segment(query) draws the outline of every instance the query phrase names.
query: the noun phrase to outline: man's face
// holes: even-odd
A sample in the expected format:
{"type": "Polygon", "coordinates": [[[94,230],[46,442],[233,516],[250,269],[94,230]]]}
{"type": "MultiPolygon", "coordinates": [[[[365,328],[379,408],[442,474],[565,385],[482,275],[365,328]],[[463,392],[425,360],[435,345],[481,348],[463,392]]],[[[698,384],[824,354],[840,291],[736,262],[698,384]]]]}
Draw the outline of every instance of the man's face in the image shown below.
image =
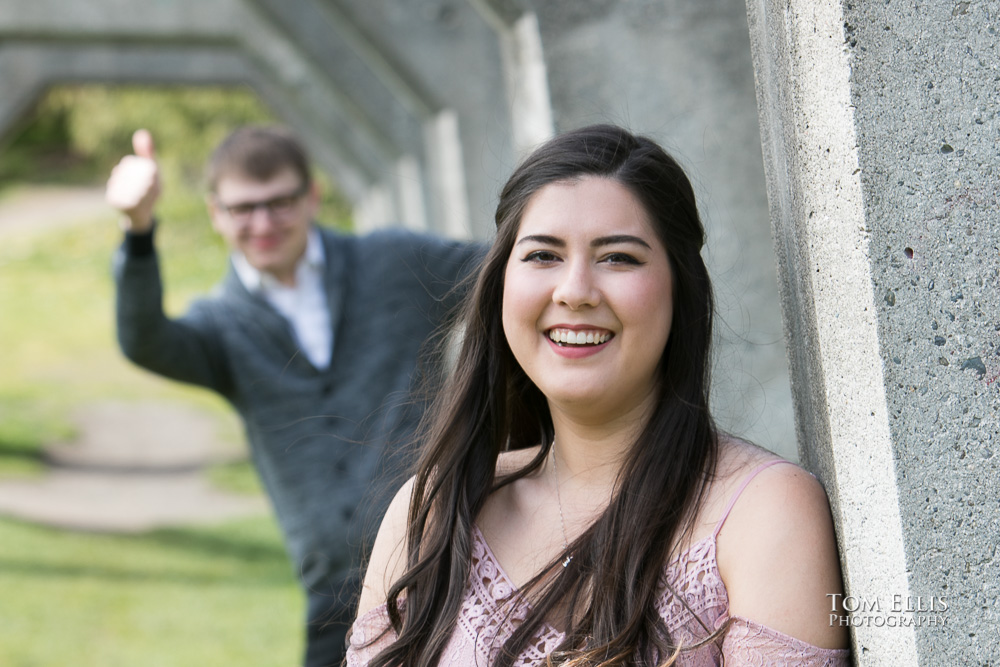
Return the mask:
{"type": "Polygon", "coordinates": [[[284,284],[294,285],[296,265],[305,252],[309,227],[318,209],[319,199],[315,187],[304,186],[300,176],[290,167],[279,172],[271,179],[260,181],[236,174],[222,177],[217,184],[216,192],[209,197],[209,208],[214,227],[232,249],[243,254],[251,266],[262,272],[270,274],[284,284]]]}

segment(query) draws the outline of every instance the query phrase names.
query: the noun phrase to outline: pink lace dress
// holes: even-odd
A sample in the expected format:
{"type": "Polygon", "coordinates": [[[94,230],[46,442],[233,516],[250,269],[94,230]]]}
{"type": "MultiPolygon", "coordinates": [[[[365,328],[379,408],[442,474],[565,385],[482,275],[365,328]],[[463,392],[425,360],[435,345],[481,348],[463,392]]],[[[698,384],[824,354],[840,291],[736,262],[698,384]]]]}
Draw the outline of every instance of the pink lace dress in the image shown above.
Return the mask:
{"type": "MultiPolygon", "coordinates": [[[[473,527],[473,553],[469,580],[455,630],[439,662],[440,666],[487,667],[492,664],[504,642],[525,618],[530,608],[526,602],[516,602],[516,588],[504,572],[478,528],[473,527]]],[[[734,495],[712,534],[690,546],[664,569],[664,581],[686,601],[687,607],[663,586],[655,605],[674,642],[686,647],[696,644],[729,620],[727,593],[716,563],[716,538],[735,501],[752,478],[766,467],[784,461],[771,461],[753,471],[734,495]]],[[[681,652],[676,664],[685,667],[720,666],[724,655],[726,667],[767,665],[778,667],[804,666],[845,667],[849,664],[849,651],[819,648],[744,618],[734,617],[719,647],[716,643],[681,652]]],[[[347,655],[347,667],[364,667],[376,655],[396,639],[392,632],[383,633],[390,623],[384,604],[359,617],[353,625],[347,655]]],[[[519,667],[533,667],[544,664],[545,657],[561,643],[564,634],[547,624],[515,664],[519,667]]]]}

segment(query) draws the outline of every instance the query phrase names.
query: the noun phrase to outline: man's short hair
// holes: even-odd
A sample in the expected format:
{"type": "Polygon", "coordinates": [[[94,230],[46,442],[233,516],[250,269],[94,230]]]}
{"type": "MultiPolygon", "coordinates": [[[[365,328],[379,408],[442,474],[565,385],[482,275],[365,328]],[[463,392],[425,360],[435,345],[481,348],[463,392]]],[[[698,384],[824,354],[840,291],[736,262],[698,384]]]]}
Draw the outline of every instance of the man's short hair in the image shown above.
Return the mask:
{"type": "Polygon", "coordinates": [[[269,180],[286,168],[291,168],[301,177],[303,187],[311,184],[310,161],[304,146],[290,130],[276,126],[245,126],[234,131],[221,142],[209,159],[206,171],[206,178],[209,191],[214,192],[222,178],[234,176],[260,181],[269,180]]]}

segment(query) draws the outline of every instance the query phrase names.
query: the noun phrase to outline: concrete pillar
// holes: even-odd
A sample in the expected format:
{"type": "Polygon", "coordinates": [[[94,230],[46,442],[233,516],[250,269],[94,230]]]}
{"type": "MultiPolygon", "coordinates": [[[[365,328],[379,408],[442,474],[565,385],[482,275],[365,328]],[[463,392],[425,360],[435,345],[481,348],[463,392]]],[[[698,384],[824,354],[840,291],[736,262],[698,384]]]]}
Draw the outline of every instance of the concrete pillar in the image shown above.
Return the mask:
{"type": "Polygon", "coordinates": [[[495,183],[506,167],[510,143],[506,120],[499,47],[491,30],[473,9],[464,5],[399,3],[385,6],[361,2],[328,3],[315,0],[187,0],[144,4],[140,12],[126,0],[102,0],[84,5],[66,0],[0,1],[0,133],[50,85],[67,81],[167,83],[244,83],[252,86],[282,119],[305,136],[315,157],[356,205],[361,228],[398,224],[418,229],[430,228],[455,236],[486,235],[495,183]]]}
{"type": "MultiPolygon", "coordinates": [[[[431,228],[453,235],[486,237],[493,232],[492,215],[500,182],[513,166],[513,152],[508,107],[504,84],[501,49],[498,38],[484,18],[469,3],[446,0],[375,2],[368,0],[345,0],[318,3],[337,23],[349,25],[354,47],[378,78],[394,94],[400,107],[421,117],[422,131],[413,137],[421,140],[427,186],[425,190],[431,228]]],[[[327,68],[340,77],[341,63],[329,60],[327,68]]],[[[284,3],[266,0],[270,4],[284,8],[284,3]]]]}
{"type": "Polygon", "coordinates": [[[869,4],[823,0],[747,0],[768,187],[774,229],[802,457],[827,485],[837,522],[848,594],[853,597],[855,658],[862,665],[993,664],[998,636],[996,546],[1000,540],[1000,463],[995,451],[1000,441],[1000,226],[996,225],[1000,81],[997,35],[1000,1],[919,3],[897,0],[869,4]]]}
{"type": "Polygon", "coordinates": [[[547,71],[537,17],[535,13],[526,7],[501,0],[468,0],[493,29],[500,44],[505,82],[510,111],[510,119],[515,155],[519,158],[526,156],[531,150],[553,136],[555,132],[547,71]]]}
{"type": "Polygon", "coordinates": [[[320,164],[330,171],[349,197],[360,199],[383,164],[396,158],[394,154],[384,158],[377,141],[358,130],[336,104],[339,95],[295,48],[295,41],[262,20],[254,9],[235,0],[185,1],[152,4],[139,13],[117,0],[85,7],[59,0],[40,0],[29,4],[0,0],[0,86],[5,91],[0,106],[0,133],[50,85],[73,81],[124,83],[197,84],[247,84],[253,87],[281,118],[307,136],[320,164]]]}

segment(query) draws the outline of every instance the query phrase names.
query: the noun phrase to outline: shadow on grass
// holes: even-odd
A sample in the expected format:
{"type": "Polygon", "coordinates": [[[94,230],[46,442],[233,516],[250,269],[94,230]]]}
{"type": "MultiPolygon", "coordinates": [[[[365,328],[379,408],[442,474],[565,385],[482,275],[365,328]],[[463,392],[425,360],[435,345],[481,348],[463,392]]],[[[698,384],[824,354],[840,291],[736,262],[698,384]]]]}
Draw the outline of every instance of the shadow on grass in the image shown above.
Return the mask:
{"type": "Polygon", "coordinates": [[[0,555],[0,572],[9,575],[38,578],[76,578],[101,579],[118,583],[157,582],[212,586],[231,585],[261,587],[282,587],[294,582],[294,574],[287,555],[280,543],[263,534],[253,534],[259,529],[241,524],[220,525],[218,534],[211,533],[211,527],[163,529],[136,535],[108,535],[89,533],[73,533],[4,517],[3,523],[29,529],[44,540],[97,540],[105,548],[96,550],[80,550],[81,555],[72,562],[45,562],[26,553],[0,555]],[[156,559],[146,558],[152,552],[160,554],[156,559]],[[144,566],[135,564],[149,562],[144,566]]]}
{"type": "Polygon", "coordinates": [[[37,442],[18,439],[0,439],[0,465],[6,460],[28,462],[35,462],[41,464],[43,460],[42,450],[37,442]]]}
{"type": "Polygon", "coordinates": [[[0,558],[0,569],[10,575],[38,579],[96,579],[116,583],[163,583],[205,586],[230,586],[242,588],[284,588],[295,582],[286,561],[281,571],[254,572],[251,576],[244,572],[232,572],[216,574],[204,572],[192,572],[159,568],[146,571],[115,567],[109,564],[89,564],[41,563],[34,561],[0,558]]]}
{"type": "Polygon", "coordinates": [[[0,439],[0,480],[5,476],[18,477],[33,477],[42,473],[46,467],[42,452],[36,443],[17,440],[0,439]]]}
{"type": "Polygon", "coordinates": [[[46,467],[44,459],[44,447],[46,443],[66,441],[76,435],[75,429],[65,421],[62,411],[42,401],[20,396],[11,396],[9,390],[0,385],[0,474],[9,473],[17,475],[24,473],[39,473],[46,467]]]}
{"type": "Polygon", "coordinates": [[[0,558],[0,570],[11,575],[17,575],[25,578],[66,579],[98,579],[116,583],[164,583],[206,586],[227,586],[263,588],[273,587],[282,588],[294,582],[286,561],[283,572],[254,573],[251,577],[244,573],[234,573],[218,574],[176,571],[160,568],[148,571],[125,569],[106,565],[40,563],[36,561],[0,558]]]}
{"type": "Polygon", "coordinates": [[[192,529],[173,528],[158,530],[141,535],[143,542],[155,544],[163,548],[184,551],[213,557],[235,559],[244,563],[263,564],[278,564],[286,567],[289,559],[282,545],[266,541],[262,536],[234,534],[234,528],[227,528],[224,534],[213,534],[206,528],[192,529]]]}

